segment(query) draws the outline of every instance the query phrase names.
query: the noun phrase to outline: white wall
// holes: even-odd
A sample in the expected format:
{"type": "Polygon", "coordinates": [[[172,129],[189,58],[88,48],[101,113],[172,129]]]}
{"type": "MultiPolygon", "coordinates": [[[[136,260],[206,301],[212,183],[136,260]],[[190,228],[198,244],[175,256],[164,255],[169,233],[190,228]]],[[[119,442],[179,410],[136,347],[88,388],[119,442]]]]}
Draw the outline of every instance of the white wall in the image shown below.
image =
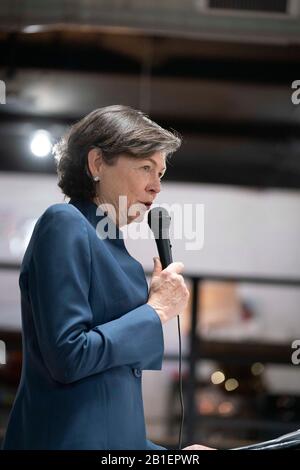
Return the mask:
{"type": "MultiPolygon", "coordinates": [[[[197,273],[201,272],[254,274],[276,276],[291,276],[300,277],[300,245],[298,236],[300,228],[300,192],[292,191],[258,191],[236,188],[192,184],[164,183],[164,189],[157,198],[157,203],[181,203],[204,204],[205,210],[205,221],[204,230],[205,236],[203,249],[197,252],[184,250],[185,240],[173,240],[173,248],[174,258],[181,260],[185,263],[187,273],[197,273]]],[[[148,270],[152,267],[152,255],[156,253],[152,243],[143,242],[139,243],[128,240],[128,246],[148,270]]]]}
{"type": "MultiPolygon", "coordinates": [[[[204,204],[205,210],[205,237],[203,249],[198,252],[184,250],[186,240],[173,240],[173,257],[184,262],[188,273],[197,273],[201,272],[255,274],[275,276],[290,276],[300,277],[300,245],[298,237],[300,229],[300,192],[292,191],[255,191],[236,188],[191,184],[165,183],[155,203],[204,204]]],[[[58,202],[63,202],[63,196],[57,187],[55,176],[24,174],[0,173],[0,260],[16,258],[9,251],[8,240],[12,235],[16,235],[28,219],[38,218],[48,205],[58,202]]],[[[152,269],[152,257],[156,252],[154,240],[128,240],[127,246],[137,259],[141,261],[146,269],[152,269]]]]}

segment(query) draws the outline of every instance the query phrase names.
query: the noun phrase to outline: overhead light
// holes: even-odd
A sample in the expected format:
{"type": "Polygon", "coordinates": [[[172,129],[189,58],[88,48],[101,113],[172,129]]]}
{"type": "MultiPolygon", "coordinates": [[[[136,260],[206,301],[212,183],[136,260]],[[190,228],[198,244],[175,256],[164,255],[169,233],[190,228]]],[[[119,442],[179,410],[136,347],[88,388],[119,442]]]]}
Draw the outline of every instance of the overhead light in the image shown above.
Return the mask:
{"type": "Polygon", "coordinates": [[[216,385],[221,383],[225,380],[225,376],[223,372],[219,371],[215,371],[211,376],[211,382],[216,385]]]}
{"type": "Polygon", "coordinates": [[[239,384],[238,380],[235,379],[235,378],[231,378],[227,380],[226,379],[225,386],[226,391],[230,391],[228,392],[235,390],[237,387],[238,389],[239,384]]]}
{"type": "Polygon", "coordinates": [[[253,364],[252,363],[251,370],[252,374],[256,376],[257,376],[263,373],[264,369],[264,365],[261,363],[257,362],[253,364]]]}
{"type": "Polygon", "coordinates": [[[30,146],[31,152],[37,157],[46,157],[50,152],[52,147],[51,136],[49,132],[45,130],[37,130],[34,134],[31,141],[30,146]]]}

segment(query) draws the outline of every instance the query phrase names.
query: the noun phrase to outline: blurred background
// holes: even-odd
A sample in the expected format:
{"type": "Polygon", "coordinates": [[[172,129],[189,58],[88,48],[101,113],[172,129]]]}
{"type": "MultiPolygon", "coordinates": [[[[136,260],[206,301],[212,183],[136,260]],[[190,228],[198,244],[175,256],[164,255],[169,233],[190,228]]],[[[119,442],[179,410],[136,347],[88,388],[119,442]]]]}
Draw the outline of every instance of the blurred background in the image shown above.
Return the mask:
{"type": "MultiPolygon", "coordinates": [[[[300,427],[300,366],[292,363],[292,343],[300,337],[300,104],[292,100],[293,82],[300,78],[300,0],[0,0],[0,338],[5,344],[0,367],[0,441],[3,436],[20,376],[22,352],[20,306],[18,279],[20,263],[37,219],[48,206],[65,200],[57,187],[51,147],[72,123],[96,108],[113,104],[126,104],[142,110],[163,126],[177,130],[183,137],[182,149],[172,158],[157,203],[204,204],[204,244],[202,249],[187,250],[183,239],[172,242],[174,259],[183,261],[191,293],[190,304],[182,319],[184,391],[186,413],[184,441],[227,448],[272,438],[300,427]]],[[[176,319],[165,326],[165,358],[162,372],[144,371],[143,378],[145,409],[149,438],[162,445],[175,447],[178,441],[180,413],[178,394],[178,335],[176,319]]],[[[127,239],[128,249],[143,265],[148,275],[152,272],[152,256],[156,253],[153,241],[127,239]]]]}

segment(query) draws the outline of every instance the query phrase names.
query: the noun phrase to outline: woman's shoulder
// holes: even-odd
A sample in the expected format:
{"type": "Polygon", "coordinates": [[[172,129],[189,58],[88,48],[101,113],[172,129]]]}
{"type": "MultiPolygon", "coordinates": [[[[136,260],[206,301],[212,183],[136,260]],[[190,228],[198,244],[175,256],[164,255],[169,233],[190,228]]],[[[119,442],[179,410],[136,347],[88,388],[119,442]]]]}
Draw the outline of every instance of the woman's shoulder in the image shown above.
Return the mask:
{"type": "Polygon", "coordinates": [[[71,204],[65,203],[55,203],[57,204],[50,205],[41,215],[38,219],[34,229],[34,233],[36,236],[47,231],[56,230],[63,230],[65,233],[76,228],[82,228],[83,224],[85,225],[85,218],[81,212],[75,207],[71,204]]]}
{"type": "Polygon", "coordinates": [[[69,214],[74,216],[78,216],[82,215],[80,211],[72,204],[68,203],[56,203],[51,205],[42,213],[41,217],[45,216],[46,217],[50,215],[58,214],[69,214]]]}
{"type": "Polygon", "coordinates": [[[83,215],[74,205],[66,203],[57,203],[49,206],[41,215],[38,220],[41,221],[47,221],[52,220],[57,223],[59,220],[63,220],[67,219],[72,220],[84,219],[83,215]]]}
{"type": "Polygon", "coordinates": [[[32,258],[33,253],[42,251],[43,252],[48,252],[54,246],[61,247],[62,250],[67,250],[69,246],[71,246],[73,240],[82,240],[83,245],[87,247],[87,239],[84,216],[75,207],[70,204],[64,203],[58,203],[50,206],[41,214],[36,223],[22,261],[22,270],[24,271],[32,258]]]}

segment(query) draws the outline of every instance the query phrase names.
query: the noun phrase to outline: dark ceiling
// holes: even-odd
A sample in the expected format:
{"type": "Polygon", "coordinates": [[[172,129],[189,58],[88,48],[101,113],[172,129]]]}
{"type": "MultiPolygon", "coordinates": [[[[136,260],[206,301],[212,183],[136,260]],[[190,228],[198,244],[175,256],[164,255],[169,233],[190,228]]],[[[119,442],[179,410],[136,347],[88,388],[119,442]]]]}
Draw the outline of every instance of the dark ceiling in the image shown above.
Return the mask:
{"type": "Polygon", "coordinates": [[[173,180],[258,187],[300,188],[300,107],[291,103],[292,81],[300,78],[300,44],[294,40],[266,40],[215,38],[173,35],[127,28],[108,28],[60,24],[31,28],[3,27],[0,33],[0,79],[6,83],[6,104],[0,105],[0,171],[55,172],[53,159],[33,159],[29,149],[30,134],[36,129],[43,128],[49,130],[55,140],[62,134],[68,125],[95,108],[111,104],[121,103],[140,108],[164,126],[176,129],[183,137],[183,145],[170,167],[166,178],[173,180]]]}

